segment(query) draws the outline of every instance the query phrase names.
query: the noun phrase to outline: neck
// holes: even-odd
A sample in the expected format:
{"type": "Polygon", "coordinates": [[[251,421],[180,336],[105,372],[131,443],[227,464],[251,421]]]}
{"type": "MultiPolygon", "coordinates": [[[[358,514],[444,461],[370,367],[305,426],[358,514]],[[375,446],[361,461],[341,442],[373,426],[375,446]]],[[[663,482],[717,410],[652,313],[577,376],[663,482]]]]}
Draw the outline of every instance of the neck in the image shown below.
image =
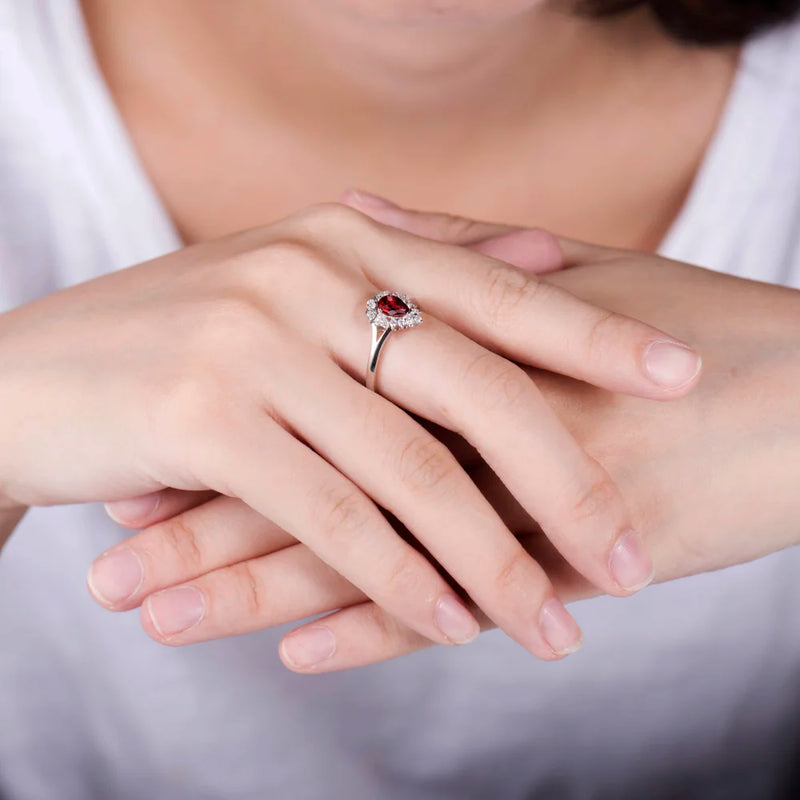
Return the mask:
{"type": "MultiPolygon", "coordinates": [[[[377,12],[359,13],[326,0],[255,2],[251,0],[171,0],[145,0],[108,7],[102,0],[84,0],[88,16],[103,19],[116,29],[105,40],[142,47],[150,56],[142,65],[151,81],[168,74],[174,91],[182,96],[213,90],[232,111],[257,108],[274,119],[318,132],[329,140],[371,137],[388,128],[420,135],[469,130],[491,131],[493,121],[504,127],[574,101],[576,94],[589,98],[613,83],[617,71],[631,73],[631,58],[651,62],[675,47],[659,33],[648,15],[640,13],[605,22],[588,20],[539,4],[521,11],[492,14],[490,19],[431,17],[411,14],[382,18],[377,12]]],[[[103,62],[114,65],[111,53],[103,62]]]]}
{"type": "Polygon", "coordinates": [[[309,203],[335,199],[348,185],[372,189],[408,206],[447,210],[467,216],[543,226],[572,237],[625,247],[650,247],[657,243],[683,200],[716,123],[735,70],[735,48],[712,50],[682,46],[663,36],[645,11],[601,21],[556,12],[545,0],[231,0],[140,0],[130,3],[82,0],[97,56],[143,162],[186,241],[204,239],[280,217],[309,203]],[[468,7],[482,9],[483,19],[469,18],[468,7]],[[379,18],[379,11],[394,8],[394,17],[379,18]],[[442,9],[440,20],[432,18],[432,8],[442,9]],[[405,10],[422,9],[416,18],[405,10]]]}

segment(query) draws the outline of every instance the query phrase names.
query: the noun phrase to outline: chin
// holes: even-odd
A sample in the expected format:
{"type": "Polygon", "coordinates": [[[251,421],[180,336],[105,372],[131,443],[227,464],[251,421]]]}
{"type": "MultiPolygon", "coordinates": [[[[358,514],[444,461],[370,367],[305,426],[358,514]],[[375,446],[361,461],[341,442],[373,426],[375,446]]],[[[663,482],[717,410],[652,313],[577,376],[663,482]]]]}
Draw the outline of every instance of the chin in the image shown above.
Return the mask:
{"type": "Polygon", "coordinates": [[[484,22],[499,21],[516,15],[543,4],[546,0],[317,0],[323,4],[338,7],[343,10],[359,16],[380,21],[413,23],[418,24],[428,22],[484,22]]]}

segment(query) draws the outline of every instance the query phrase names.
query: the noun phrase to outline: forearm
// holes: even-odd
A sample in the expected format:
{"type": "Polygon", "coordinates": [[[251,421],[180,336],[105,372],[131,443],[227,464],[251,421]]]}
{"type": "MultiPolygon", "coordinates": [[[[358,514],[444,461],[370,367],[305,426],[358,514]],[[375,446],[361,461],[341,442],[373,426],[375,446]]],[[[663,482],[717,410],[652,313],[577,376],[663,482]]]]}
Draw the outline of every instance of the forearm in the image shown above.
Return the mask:
{"type": "Polygon", "coordinates": [[[727,442],[720,436],[708,443],[716,455],[711,465],[719,472],[708,476],[707,481],[723,484],[727,494],[724,515],[740,536],[756,540],[753,555],[761,555],[787,546],[800,544],[800,493],[797,488],[800,477],[800,290],[759,288],[750,296],[751,308],[731,308],[727,335],[735,346],[731,355],[719,359],[719,393],[704,406],[705,418],[700,424],[707,428],[715,418],[723,421],[720,432],[727,432],[727,442]]]}

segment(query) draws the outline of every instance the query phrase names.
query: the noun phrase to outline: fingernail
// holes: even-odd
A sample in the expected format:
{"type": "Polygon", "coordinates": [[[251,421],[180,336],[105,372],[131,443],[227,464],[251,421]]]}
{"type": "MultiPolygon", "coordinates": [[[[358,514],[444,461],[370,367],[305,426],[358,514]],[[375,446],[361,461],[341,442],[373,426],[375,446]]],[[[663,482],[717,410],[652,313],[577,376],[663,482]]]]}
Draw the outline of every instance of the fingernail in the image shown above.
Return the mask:
{"type": "Polygon", "coordinates": [[[87,580],[92,594],[99,600],[109,606],[118,605],[133,596],[142,584],[144,574],[141,561],[135,552],[127,548],[123,548],[106,553],[100,557],[91,565],[87,580]]]}
{"type": "Polygon", "coordinates": [[[539,229],[513,230],[487,239],[470,246],[476,251],[488,256],[505,261],[524,270],[538,274],[559,270],[564,264],[563,250],[556,236],[539,229]]]}
{"type": "Polygon", "coordinates": [[[400,208],[396,204],[384,198],[364,191],[359,189],[348,189],[342,196],[343,202],[361,207],[374,209],[387,208],[400,208]]]}
{"type": "Polygon", "coordinates": [[[543,605],[540,612],[540,627],[543,636],[556,655],[565,656],[575,652],[584,644],[584,638],[579,626],[558,598],[553,597],[547,600],[543,605]]]}
{"type": "Polygon", "coordinates": [[[200,590],[192,586],[185,586],[159,592],[149,597],[146,602],[147,610],[156,629],[162,636],[172,636],[183,632],[197,624],[203,619],[206,611],[206,604],[205,597],[200,590]]]}
{"type": "Polygon", "coordinates": [[[436,626],[449,641],[457,645],[466,644],[476,639],[480,632],[480,625],[474,617],[458,598],[452,595],[445,595],[439,599],[436,605],[434,618],[436,626]]]}
{"type": "Polygon", "coordinates": [[[128,499],[106,503],[105,510],[112,519],[120,524],[125,524],[147,518],[156,510],[160,502],[161,492],[157,492],[128,499]]]}
{"type": "Polygon", "coordinates": [[[678,388],[690,382],[699,372],[703,363],[697,352],[687,346],[669,341],[655,341],[646,350],[644,360],[646,370],[651,379],[657,384],[666,388],[678,388]]]}
{"type": "Polygon", "coordinates": [[[301,669],[310,669],[331,658],[336,650],[336,638],[332,631],[325,626],[315,625],[290,634],[282,641],[282,647],[284,658],[291,666],[301,669]]]}
{"type": "Polygon", "coordinates": [[[630,592],[638,591],[652,582],[654,575],[654,567],[652,561],[643,544],[641,537],[636,533],[631,531],[621,536],[613,547],[610,558],[610,570],[614,579],[623,590],[630,592]]]}

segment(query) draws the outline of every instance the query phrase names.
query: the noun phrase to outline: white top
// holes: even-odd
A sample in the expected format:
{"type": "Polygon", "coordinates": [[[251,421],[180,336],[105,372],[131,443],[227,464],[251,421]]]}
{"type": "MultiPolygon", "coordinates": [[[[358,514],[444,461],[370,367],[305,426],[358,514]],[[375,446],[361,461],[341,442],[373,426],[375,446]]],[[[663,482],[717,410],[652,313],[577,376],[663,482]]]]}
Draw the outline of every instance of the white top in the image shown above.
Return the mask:
{"type": "MultiPolygon", "coordinates": [[[[112,615],[91,602],[83,581],[91,558],[125,535],[97,505],[30,510],[0,559],[0,793],[16,800],[248,800],[258,798],[388,800],[566,798],[765,798],[777,796],[798,722],[800,652],[800,548],[752,564],[651,588],[631,599],[600,598],[573,606],[588,636],[584,650],[559,664],[540,663],[497,631],[462,649],[439,648],[363,670],[315,677],[296,676],[283,668],[275,652],[281,629],[176,650],[155,644],[139,629],[138,614],[112,615]]],[[[137,161],[92,59],[76,0],[0,0],[0,310],[176,248],[179,240],[137,161]]],[[[800,24],[754,39],[747,48],[726,114],[689,200],[661,249],[670,256],[748,277],[800,286],[800,24]]]]}

